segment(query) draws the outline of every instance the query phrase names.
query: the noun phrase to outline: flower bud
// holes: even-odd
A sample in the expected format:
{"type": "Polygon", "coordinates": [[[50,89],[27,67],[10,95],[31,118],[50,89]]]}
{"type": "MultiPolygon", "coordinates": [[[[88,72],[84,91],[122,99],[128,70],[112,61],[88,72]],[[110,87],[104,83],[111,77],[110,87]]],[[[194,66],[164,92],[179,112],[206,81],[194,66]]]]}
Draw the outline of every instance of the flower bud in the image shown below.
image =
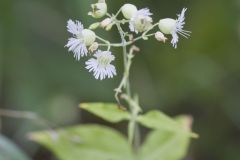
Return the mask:
{"type": "Polygon", "coordinates": [[[112,22],[111,18],[107,18],[103,20],[100,24],[101,27],[104,28],[108,26],[108,25],[112,23],[112,22]]]}
{"type": "Polygon", "coordinates": [[[96,23],[94,23],[89,26],[89,29],[93,30],[97,29],[100,25],[99,21],[98,23],[97,21],[96,23]]]}
{"type": "Polygon", "coordinates": [[[88,46],[92,45],[96,39],[96,36],[94,32],[88,29],[84,29],[82,32],[83,40],[85,45],[88,46]]]}
{"type": "Polygon", "coordinates": [[[99,1],[98,3],[94,4],[91,5],[92,9],[92,12],[89,12],[88,15],[90,15],[95,18],[101,18],[106,15],[107,11],[107,4],[103,1],[99,1]]]}
{"type": "Polygon", "coordinates": [[[105,28],[107,32],[108,31],[111,30],[114,24],[115,23],[111,23],[105,28]]]}
{"type": "Polygon", "coordinates": [[[162,32],[159,31],[155,33],[155,37],[158,41],[163,42],[165,43],[167,39],[162,32]]]}
{"type": "Polygon", "coordinates": [[[131,19],[133,15],[137,12],[137,7],[135,5],[131,4],[126,4],[124,5],[123,5],[121,9],[122,13],[126,19],[131,19]]]}
{"type": "Polygon", "coordinates": [[[97,50],[99,46],[97,42],[94,42],[89,48],[90,51],[93,52],[97,50]]]}
{"type": "Polygon", "coordinates": [[[172,34],[173,30],[174,31],[176,27],[176,20],[168,18],[164,19],[163,19],[159,21],[159,29],[165,34],[172,34]]]}

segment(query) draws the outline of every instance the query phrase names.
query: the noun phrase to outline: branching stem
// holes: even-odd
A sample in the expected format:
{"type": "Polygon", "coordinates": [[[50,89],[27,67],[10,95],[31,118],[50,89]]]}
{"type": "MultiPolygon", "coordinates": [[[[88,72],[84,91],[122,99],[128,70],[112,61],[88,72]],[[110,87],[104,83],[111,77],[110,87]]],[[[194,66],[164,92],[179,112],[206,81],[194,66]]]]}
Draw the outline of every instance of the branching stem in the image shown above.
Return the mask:
{"type": "MultiPolygon", "coordinates": [[[[112,47],[123,47],[123,43],[110,43],[104,42],[104,44],[100,43],[99,42],[99,46],[109,46],[110,45],[112,47]]],[[[130,41],[128,41],[124,44],[127,46],[131,45],[135,42],[143,39],[143,35],[140,36],[130,41]]],[[[144,35],[144,37],[150,37],[155,35],[153,34],[146,34],[148,35],[144,35]]]]}
{"type": "Polygon", "coordinates": [[[131,118],[128,125],[128,140],[130,145],[132,145],[134,150],[137,150],[138,146],[135,145],[135,135],[140,135],[139,129],[138,131],[136,127],[137,124],[136,119],[137,121],[137,117],[141,109],[138,106],[134,100],[132,100],[129,77],[129,74],[132,62],[132,58],[134,57],[133,52],[140,50],[135,46],[133,46],[130,50],[128,54],[127,52],[127,48],[125,36],[125,32],[123,30],[120,25],[120,23],[116,23],[117,28],[119,32],[121,38],[123,51],[124,68],[124,72],[122,80],[118,88],[115,90],[116,92],[115,96],[118,102],[120,102],[118,96],[119,98],[119,94],[122,93],[122,89],[124,88],[126,92],[126,94],[124,94],[120,97],[123,99],[128,103],[130,110],[131,114],[131,118]]]}
{"type": "Polygon", "coordinates": [[[120,106],[121,105],[120,98],[128,103],[129,109],[131,113],[131,118],[128,125],[128,140],[130,144],[131,145],[132,145],[134,150],[137,150],[139,143],[140,132],[139,132],[137,124],[137,119],[138,115],[141,111],[141,109],[139,105],[138,104],[138,98],[132,98],[132,96],[130,86],[130,82],[129,78],[130,70],[134,56],[133,52],[138,51],[140,50],[135,46],[130,47],[130,49],[128,53],[127,51],[127,47],[134,44],[134,42],[141,40],[145,40],[155,35],[154,33],[149,34],[149,32],[155,28],[158,24],[156,24],[152,25],[149,29],[142,33],[142,35],[133,39],[129,38],[131,40],[127,41],[126,40],[126,36],[130,35],[124,31],[120,25],[125,23],[126,22],[122,20],[118,20],[117,17],[121,11],[121,9],[114,15],[106,14],[112,19],[114,26],[115,24],[117,28],[121,38],[121,42],[119,43],[111,43],[108,41],[98,36],[97,35],[97,39],[103,42],[98,44],[100,46],[107,46],[109,51],[111,47],[121,47],[123,50],[123,55],[124,71],[122,79],[119,85],[115,90],[115,97],[120,106]]]}

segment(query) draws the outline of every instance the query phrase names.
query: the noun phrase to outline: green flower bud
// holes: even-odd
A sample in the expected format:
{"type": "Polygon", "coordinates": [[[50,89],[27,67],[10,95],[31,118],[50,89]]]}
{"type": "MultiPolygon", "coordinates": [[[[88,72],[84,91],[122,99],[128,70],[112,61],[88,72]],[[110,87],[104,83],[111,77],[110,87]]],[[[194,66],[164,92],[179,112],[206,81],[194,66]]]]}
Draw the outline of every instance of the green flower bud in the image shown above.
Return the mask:
{"type": "Polygon", "coordinates": [[[100,25],[99,21],[98,23],[97,21],[96,23],[94,23],[89,26],[89,29],[93,30],[97,29],[100,25]]]}
{"type": "Polygon", "coordinates": [[[174,31],[176,27],[176,20],[168,18],[164,19],[163,19],[159,21],[159,29],[165,34],[172,34],[173,30],[174,31]]]}
{"type": "Polygon", "coordinates": [[[89,12],[88,14],[95,18],[101,18],[106,15],[107,11],[107,4],[104,2],[99,1],[98,3],[94,4],[91,5],[92,9],[92,12],[89,12]]]}
{"type": "Polygon", "coordinates": [[[107,32],[108,31],[111,30],[114,24],[115,23],[112,23],[110,24],[105,28],[107,32]]]}
{"type": "Polygon", "coordinates": [[[132,4],[127,4],[123,5],[121,9],[123,16],[127,19],[131,19],[134,14],[138,11],[136,6],[132,4]]]}

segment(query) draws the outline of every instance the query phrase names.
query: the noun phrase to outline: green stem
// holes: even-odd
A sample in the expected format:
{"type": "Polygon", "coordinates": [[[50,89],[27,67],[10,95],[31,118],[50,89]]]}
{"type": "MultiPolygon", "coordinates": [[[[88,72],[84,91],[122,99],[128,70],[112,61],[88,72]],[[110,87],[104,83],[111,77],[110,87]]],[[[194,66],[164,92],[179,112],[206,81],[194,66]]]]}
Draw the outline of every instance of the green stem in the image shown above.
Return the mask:
{"type": "Polygon", "coordinates": [[[115,15],[114,17],[116,20],[117,16],[121,13],[122,8],[121,7],[115,15]]]}
{"type": "Polygon", "coordinates": [[[146,37],[147,35],[146,34],[157,26],[158,26],[159,23],[155,23],[157,24],[152,25],[149,29],[142,34],[142,37],[146,37]]]}
{"type": "Polygon", "coordinates": [[[137,151],[138,148],[140,143],[139,140],[140,142],[140,133],[137,123],[137,118],[140,111],[141,113],[141,108],[138,103],[138,98],[133,99],[127,95],[125,94],[124,94],[120,97],[122,98],[129,103],[129,104],[132,108],[131,113],[131,118],[128,125],[128,134],[129,142],[132,146],[133,144],[134,151],[137,151]]]}
{"type": "MultiPolygon", "coordinates": [[[[124,36],[124,32],[121,27],[119,23],[116,23],[116,25],[120,34],[121,40],[122,41],[123,53],[124,69],[125,74],[130,72],[129,71],[130,68],[128,68],[128,59],[127,48],[126,41],[124,36]]],[[[129,80],[129,73],[126,77],[126,82],[124,87],[125,87],[127,94],[128,95],[131,97],[130,83],[129,80]]]]}
{"type": "MultiPolygon", "coordinates": [[[[123,77],[125,78],[124,83],[125,83],[124,86],[126,90],[126,93],[128,97],[131,97],[130,83],[129,80],[129,68],[127,67],[128,65],[127,52],[126,41],[124,35],[124,33],[119,23],[116,23],[117,28],[120,34],[121,39],[122,43],[123,51],[124,70],[124,73],[123,77]]],[[[129,120],[128,131],[128,136],[129,142],[132,146],[133,143],[134,131],[134,125],[135,123],[133,119],[134,119],[132,115],[130,122],[129,120]]],[[[131,104],[129,102],[129,106],[132,113],[133,110],[131,104]]]]}
{"type": "MultiPolygon", "coordinates": [[[[121,89],[124,87],[126,91],[126,94],[123,94],[122,97],[128,104],[130,109],[131,114],[131,118],[128,125],[128,140],[130,145],[132,145],[134,150],[136,151],[138,147],[135,138],[136,135],[140,135],[140,133],[138,129],[137,128],[137,118],[139,111],[140,113],[140,109],[139,105],[136,104],[136,101],[132,100],[131,95],[130,85],[129,76],[130,69],[132,62],[132,58],[134,57],[133,53],[135,49],[136,50],[137,47],[133,47],[131,48],[129,53],[127,53],[127,49],[126,40],[124,35],[124,31],[122,29],[120,25],[120,23],[116,23],[116,25],[120,34],[121,39],[122,43],[123,51],[124,69],[124,73],[123,78],[120,84],[119,88],[117,88],[120,92],[121,94],[121,89]]],[[[116,91],[116,96],[118,102],[118,94],[120,93],[116,91]]]]}
{"type": "MultiPolygon", "coordinates": [[[[123,47],[123,43],[108,43],[104,42],[104,44],[101,44],[100,42],[99,46],[109,46],[110,45],[112,47],[123,47]]],[[[143,39],[143,36],[140,36],[136,38],[131,41],[129,41],[125,42],[126,47],[127,46],[131,45],[135,42],[139,40],[143,39]]],[[[154,35],[155,34],[147,34],[149,35],[144,35],[144,37],[150,37],[154,35]]]]}
{"type": "Polygon", "coordinates": [[[122,93],[122,89],[125,87],[127,82],[129,78],[127,77],[129,77],[129,73],[131,66],[132,62],[132,58],[134,57],[133,53],[133,49],[130,49],[130,51],[127,57],[127,63],[125,68],[124,71],[123,77],[118,87],[118,88],[115,89],[115,97],[119,104],[120,104],[119,98],[118,98],[120,93],[122,93]]]}
{"type": "Polygon", "coordinates": [[[149,37],[156,35],[154,33],[150,34],[147,33],[159,24],[155,24],[146,31],[140,36],[132,40],[128,41],[127,42],[125,37],[126,35],[121,26],[122,22],[118,20],[117,21],[117,16],[120,12],[120,9],[115,16],[110,16],[112,15],[108,14],[109,17],[111,17],[115,24],[117,28],[121,38],[121,43],[109,43],[109,42],[105,40],[100,38],[99,40],[103,41],[106,44],[99,44],[99,46],[117,47],[121,47],[124,49],[123,50],[124,72],[123,77],[119,86],[115,90],[115,97],[118,103],[120,104],[119,96],[122,92],[122,89],[125,89],[126,94],[122,94],[121,97],[123,99],[127,102],[131,113],[131,115],[128,126],[128,140],[130,145],[133,146],[134,151],[137,151],[138,148],[140,143],[140,132],[137,123],[137,119],[138,115],[141,111],[141,109],[138,103],[138,98],[132,98],[131,93],[129,75],[130,70],[132,62],[132,58],[134,57],[133,52],[139,50],[138,48],[134,46],[131,48],[129,54],[127,51],[127,46],[131,45],[135,42],[142,39],[145,40],[149,37]]]}
{"type": "Polygon", "coordinates": [[[98,36],[95,37],[106,44],[105,45],[108,47],[108,51],[109,51],[111,47],[110,42],[98,36]]]}

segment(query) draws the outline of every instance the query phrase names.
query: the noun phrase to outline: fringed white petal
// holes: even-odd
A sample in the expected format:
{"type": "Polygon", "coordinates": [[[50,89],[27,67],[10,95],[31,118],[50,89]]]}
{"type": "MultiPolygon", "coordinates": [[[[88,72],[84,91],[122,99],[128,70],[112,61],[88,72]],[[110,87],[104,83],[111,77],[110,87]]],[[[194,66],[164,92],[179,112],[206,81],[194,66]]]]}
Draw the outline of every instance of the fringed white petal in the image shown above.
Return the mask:
{"type": "Polygon", "coordinates": [[[183,8],[182,12],[180,12],[182,13],[177,15],[178,17],[178,19],[176,21],[176,26],[173,32],[172,33],[172,39],[171,43],[172,43],[174,48],[177,48],[177,44],[179,40],[179,38],[178,34],[184,37],[185,38],[186,38],[190,37],[190,33],[192,32],[183,29],[185,24],[185,13],[187,10],[187,8],[183,8]]]}
{"type": "Polygon", "coordinates": [[[110,64],[115,58],[111,53],[112,52],[106,51],[102,51],[98,50],[93,56],[96,58],[92,58],[88,60],[85,64],[86,64],[86,69],[90,70],[89,71],[89,72],[93,72],[94,77],[97,79],[104,80],[102,79],[109,78],[114,78],[112,77],[116,75],[116,70],[114,65],[110,64]]]}
{"type": "Polygon", "coordinates": [[[87,56],[88,51],[86,46],[81,42],[82,41],[76,38],[69,38],[67,45],[64,47],[68,47],[68,51],[71,52],[69,51],[73,52],[74,56],[74,57],[76,60],[80,60],[81,57],[86,56],[87,56]]]}
{"type": "Polygon", "coordinates": [[[73,35],[77,35],[81,34],[81,33],[84,28],[81,22],[77,21],[75,22],[71,20],[68,20],[67,24],[67,28],[68,32],[72,33],[73,35]]]}

